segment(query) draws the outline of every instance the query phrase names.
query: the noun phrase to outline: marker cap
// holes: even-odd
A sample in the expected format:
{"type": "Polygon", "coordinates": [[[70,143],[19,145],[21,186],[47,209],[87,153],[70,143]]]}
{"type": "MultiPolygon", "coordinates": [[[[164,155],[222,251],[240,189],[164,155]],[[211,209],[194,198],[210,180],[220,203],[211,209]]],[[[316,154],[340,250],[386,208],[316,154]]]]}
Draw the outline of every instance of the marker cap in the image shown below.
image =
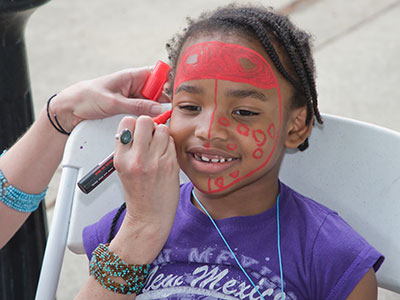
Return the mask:
{"type": "Polygon", "coordinates": [[[148,99],[156,101],[160,96],[162,92],[165,83],[168,79],[168,74],[171,68],[169,65],[159,60],[150,75],[143,88],[141,92],[144,97],[148,99]]]}

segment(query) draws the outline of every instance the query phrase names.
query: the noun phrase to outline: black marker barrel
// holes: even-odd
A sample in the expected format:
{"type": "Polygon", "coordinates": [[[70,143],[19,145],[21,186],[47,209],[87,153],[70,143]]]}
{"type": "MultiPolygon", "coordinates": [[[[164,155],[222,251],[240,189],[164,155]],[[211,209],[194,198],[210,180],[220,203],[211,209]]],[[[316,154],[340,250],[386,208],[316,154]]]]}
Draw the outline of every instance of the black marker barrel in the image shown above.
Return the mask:
{"type": "Polygon", "coordinates": [[[77,185],[81,190],[83,192],[86,194],[90,193],[93,189],[109,176],[115,170],[113,165],[114,153],[111,153],[105,160],[95,167],[89,172],[79,181],[77,185]]]}

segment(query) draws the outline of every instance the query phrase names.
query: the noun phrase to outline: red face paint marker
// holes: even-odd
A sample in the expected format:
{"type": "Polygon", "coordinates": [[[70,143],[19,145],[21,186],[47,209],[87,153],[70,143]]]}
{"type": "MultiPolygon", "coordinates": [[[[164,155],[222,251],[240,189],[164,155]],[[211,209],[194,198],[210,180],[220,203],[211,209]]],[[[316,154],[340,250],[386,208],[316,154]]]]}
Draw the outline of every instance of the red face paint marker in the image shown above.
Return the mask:
{"type": "MultiPolygon", "coordinates": [[[[77,184],[81,191],[88,195],[91,191],[95,188],[109,176],[113,173],[115,169],[113,163],[114,156],[114,152],[113,152],[84,176],[77,184]]],[[[147,80],[141,92],[143,96],[149,99],[156,101],[160,96],[165,83],[168,79],[168,74],[170,67],[166,64],[161,61],[159,61],[156,65],[151,74],[147,80]]],[[[157,124],[165,124],[171,116],[172,110],[169,110],[156,117],[152,119],[157,124]]]]}
{"type": "Polygon", "coordinates": [[[142,95],[147,99],[154,100],[156,101],[160,96],[163,90],[164,85],[167,81],[169,72],[171,68],[169,65],[161,61],[158,61],[149,77],[146,82],[141,92],[142,95]]]}

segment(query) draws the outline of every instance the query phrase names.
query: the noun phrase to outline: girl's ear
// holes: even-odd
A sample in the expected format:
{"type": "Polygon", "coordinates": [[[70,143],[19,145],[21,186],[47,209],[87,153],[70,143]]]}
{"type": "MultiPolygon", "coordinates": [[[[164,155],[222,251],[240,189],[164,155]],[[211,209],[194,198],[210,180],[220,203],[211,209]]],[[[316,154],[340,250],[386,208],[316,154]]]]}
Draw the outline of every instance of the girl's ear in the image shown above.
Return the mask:
{"type": "Polygon", "coordinates": [[[307,107],[302,107],[293,110],[290,113],[289,120],[290,123],[288,127],[287,136],[285,143],[285,147],[290,148],[296,148],[304,142],[309,135],[311,131],[313,123],[313,119],[306,125],[307,113],[307,107]]]}

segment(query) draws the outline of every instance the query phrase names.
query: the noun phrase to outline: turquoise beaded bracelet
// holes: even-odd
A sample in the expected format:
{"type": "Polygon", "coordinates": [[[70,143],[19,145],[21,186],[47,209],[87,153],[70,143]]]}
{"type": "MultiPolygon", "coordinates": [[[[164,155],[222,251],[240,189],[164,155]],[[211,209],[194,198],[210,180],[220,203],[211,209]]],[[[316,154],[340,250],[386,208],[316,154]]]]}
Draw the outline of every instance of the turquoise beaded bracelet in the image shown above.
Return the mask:
{"type": "MultiPolygon", "coordinates": [[[[7,205],[15,210],[22,212],[31,212],[35,211],[38,207],[41,201],[45,196],[47,191],[47,187],[42,193],[36,194],[29,194],[24,192],[9,184],[7,180],[0,169],[0,201],[7,205]]],[[[0,157],[7,151],[4,150],[0,157]]]]}
{"type": "Polygon", "coordinates": [[[140,293],[144,286],[150,269],[150,265],[137,265],[127,264],[108,248],[109,244],[99,244],[92,254],[92,256],[89,267],[90,274],[106,289],[113,292],[123,294],[136,294],[140,293]],[[125,281],[125,284],[116,282],[110,278],[120,278],[125,281]]]}

